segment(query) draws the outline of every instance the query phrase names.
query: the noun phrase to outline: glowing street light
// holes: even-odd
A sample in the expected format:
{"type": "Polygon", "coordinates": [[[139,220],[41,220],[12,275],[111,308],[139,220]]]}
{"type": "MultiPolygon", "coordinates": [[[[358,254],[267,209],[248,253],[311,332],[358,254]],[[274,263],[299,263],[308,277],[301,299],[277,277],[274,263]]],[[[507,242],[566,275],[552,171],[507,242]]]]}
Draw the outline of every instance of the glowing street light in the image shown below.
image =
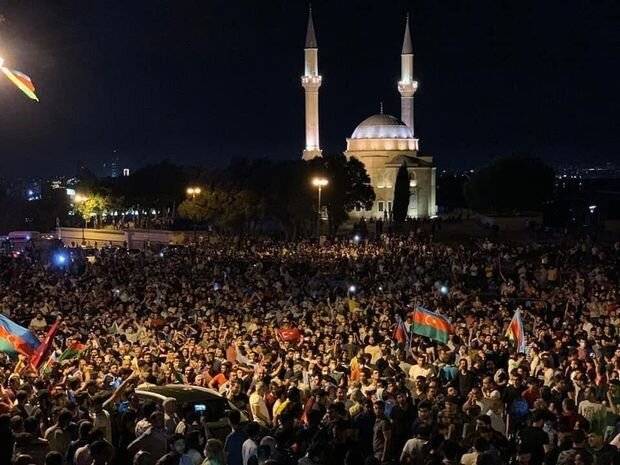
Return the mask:
{"type": "MultiPolygon", "coordinates": [[[[87,201],[88,197],[84,195],[77,193],[76,193],[74,197],[74,203],[83,203],[87,201]]],[[[85,231],[87,218],[83,217],[82,230],[82,246],[86,245],[85,236],[85,231]]]]}
{"type": "Polygon", "coordinates": [[[199,187],[188,187],[186,190],[187,195],[191,196],[193,201],[194,199],[195,201],[195,197],[201,193],[201,188],[199,187]]]}
{"type": "Polygon", "coordinates": [[[318,188],[318,200],[317,223],[317,237],[320,237],[321,207],[321,196],[322,188],[328,185],[328,179],[320,177],[316,177],[312,179],[312,185],[318,188]]]}

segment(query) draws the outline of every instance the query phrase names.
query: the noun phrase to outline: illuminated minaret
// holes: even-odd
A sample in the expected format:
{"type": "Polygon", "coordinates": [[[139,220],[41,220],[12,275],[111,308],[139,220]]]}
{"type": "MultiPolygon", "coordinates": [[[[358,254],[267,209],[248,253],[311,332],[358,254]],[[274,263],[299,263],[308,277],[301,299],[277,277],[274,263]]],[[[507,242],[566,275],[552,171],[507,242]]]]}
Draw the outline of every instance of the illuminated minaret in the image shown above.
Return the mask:
{"type": "Polygon", "coordinates": [[[304,51],[305,61],[305,72],[301,79],[302,85],[305,91],[305,134],[306,140],[305,149],[303,152],[303,159],[308,160],[322,155],[319,142],[319,121],[318,104],[319,97],[318,93],[321,85],[321,77],[318,72],[318,49],[312,17],[312,10],[310,9],[309,13],[304,51]]]}
{"type": "Polygon", "coordinates": [[[401,79],[398,83],[398,89],[401,96],[401,119],[414,133],[414,94],[419,84],[413,78],[413,51],[409,23],[409,15],[407,15],[405,32],[403,41],[403,45],[401,55],[401,79]]]}

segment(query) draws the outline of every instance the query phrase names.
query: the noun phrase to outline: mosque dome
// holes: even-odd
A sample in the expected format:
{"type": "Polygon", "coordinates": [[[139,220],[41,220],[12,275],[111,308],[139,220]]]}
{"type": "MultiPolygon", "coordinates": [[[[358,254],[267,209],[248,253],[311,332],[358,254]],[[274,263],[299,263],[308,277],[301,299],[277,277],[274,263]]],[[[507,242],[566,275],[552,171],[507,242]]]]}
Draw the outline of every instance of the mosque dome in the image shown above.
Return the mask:
{"type": "Polygon", "coordinates": [[[350,139],[413,139],[413,134],[410,128],[404,123],[397,118],[393,116],[385,114],[376,114],[364,120],[357,126],[350,139]]]}

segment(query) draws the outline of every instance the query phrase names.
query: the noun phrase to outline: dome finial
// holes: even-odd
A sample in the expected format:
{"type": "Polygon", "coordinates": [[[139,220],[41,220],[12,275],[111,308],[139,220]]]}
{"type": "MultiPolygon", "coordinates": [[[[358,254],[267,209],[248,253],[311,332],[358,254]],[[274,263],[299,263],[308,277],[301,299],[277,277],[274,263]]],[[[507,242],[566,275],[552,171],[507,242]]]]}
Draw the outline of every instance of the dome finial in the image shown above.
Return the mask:
{"type": "Polygon", "coordinates": [[[381,99],[380,104],[380,114],[383,115],[384,113],[383,105],[383,101],[381,99]]]}

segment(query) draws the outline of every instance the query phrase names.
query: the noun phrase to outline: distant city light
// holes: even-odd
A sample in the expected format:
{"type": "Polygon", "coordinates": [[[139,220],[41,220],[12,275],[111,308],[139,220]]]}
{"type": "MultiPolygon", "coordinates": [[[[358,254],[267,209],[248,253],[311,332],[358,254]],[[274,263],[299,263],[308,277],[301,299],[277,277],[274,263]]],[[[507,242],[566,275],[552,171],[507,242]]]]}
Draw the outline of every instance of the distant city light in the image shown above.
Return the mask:
{"type": "Polygon", "coordinates": [[[595,209],[596,211],[597,206],[595,205],[590,205],[589,207],[590,213],[594,213],[595,209]]]}
{"type": "Polygon", "coordinates": [[[359,234],[356,234],[353,239],[354,239],[354,240],[356,243],[360,241],[361,238],[359,234]]]}
{"type": "Polygon", "coordinates": [[[448,287],[444,285],[440,287],[440,291],[442,294],[447,295],[449,290],[448,291],[448,287]]]}
{"type": "Polygon", "coordinates": [[[355,293],[356,291],[356,286],[354,285],[350,285],[348,290],[349,290],[350,293],[355,293]]]}

